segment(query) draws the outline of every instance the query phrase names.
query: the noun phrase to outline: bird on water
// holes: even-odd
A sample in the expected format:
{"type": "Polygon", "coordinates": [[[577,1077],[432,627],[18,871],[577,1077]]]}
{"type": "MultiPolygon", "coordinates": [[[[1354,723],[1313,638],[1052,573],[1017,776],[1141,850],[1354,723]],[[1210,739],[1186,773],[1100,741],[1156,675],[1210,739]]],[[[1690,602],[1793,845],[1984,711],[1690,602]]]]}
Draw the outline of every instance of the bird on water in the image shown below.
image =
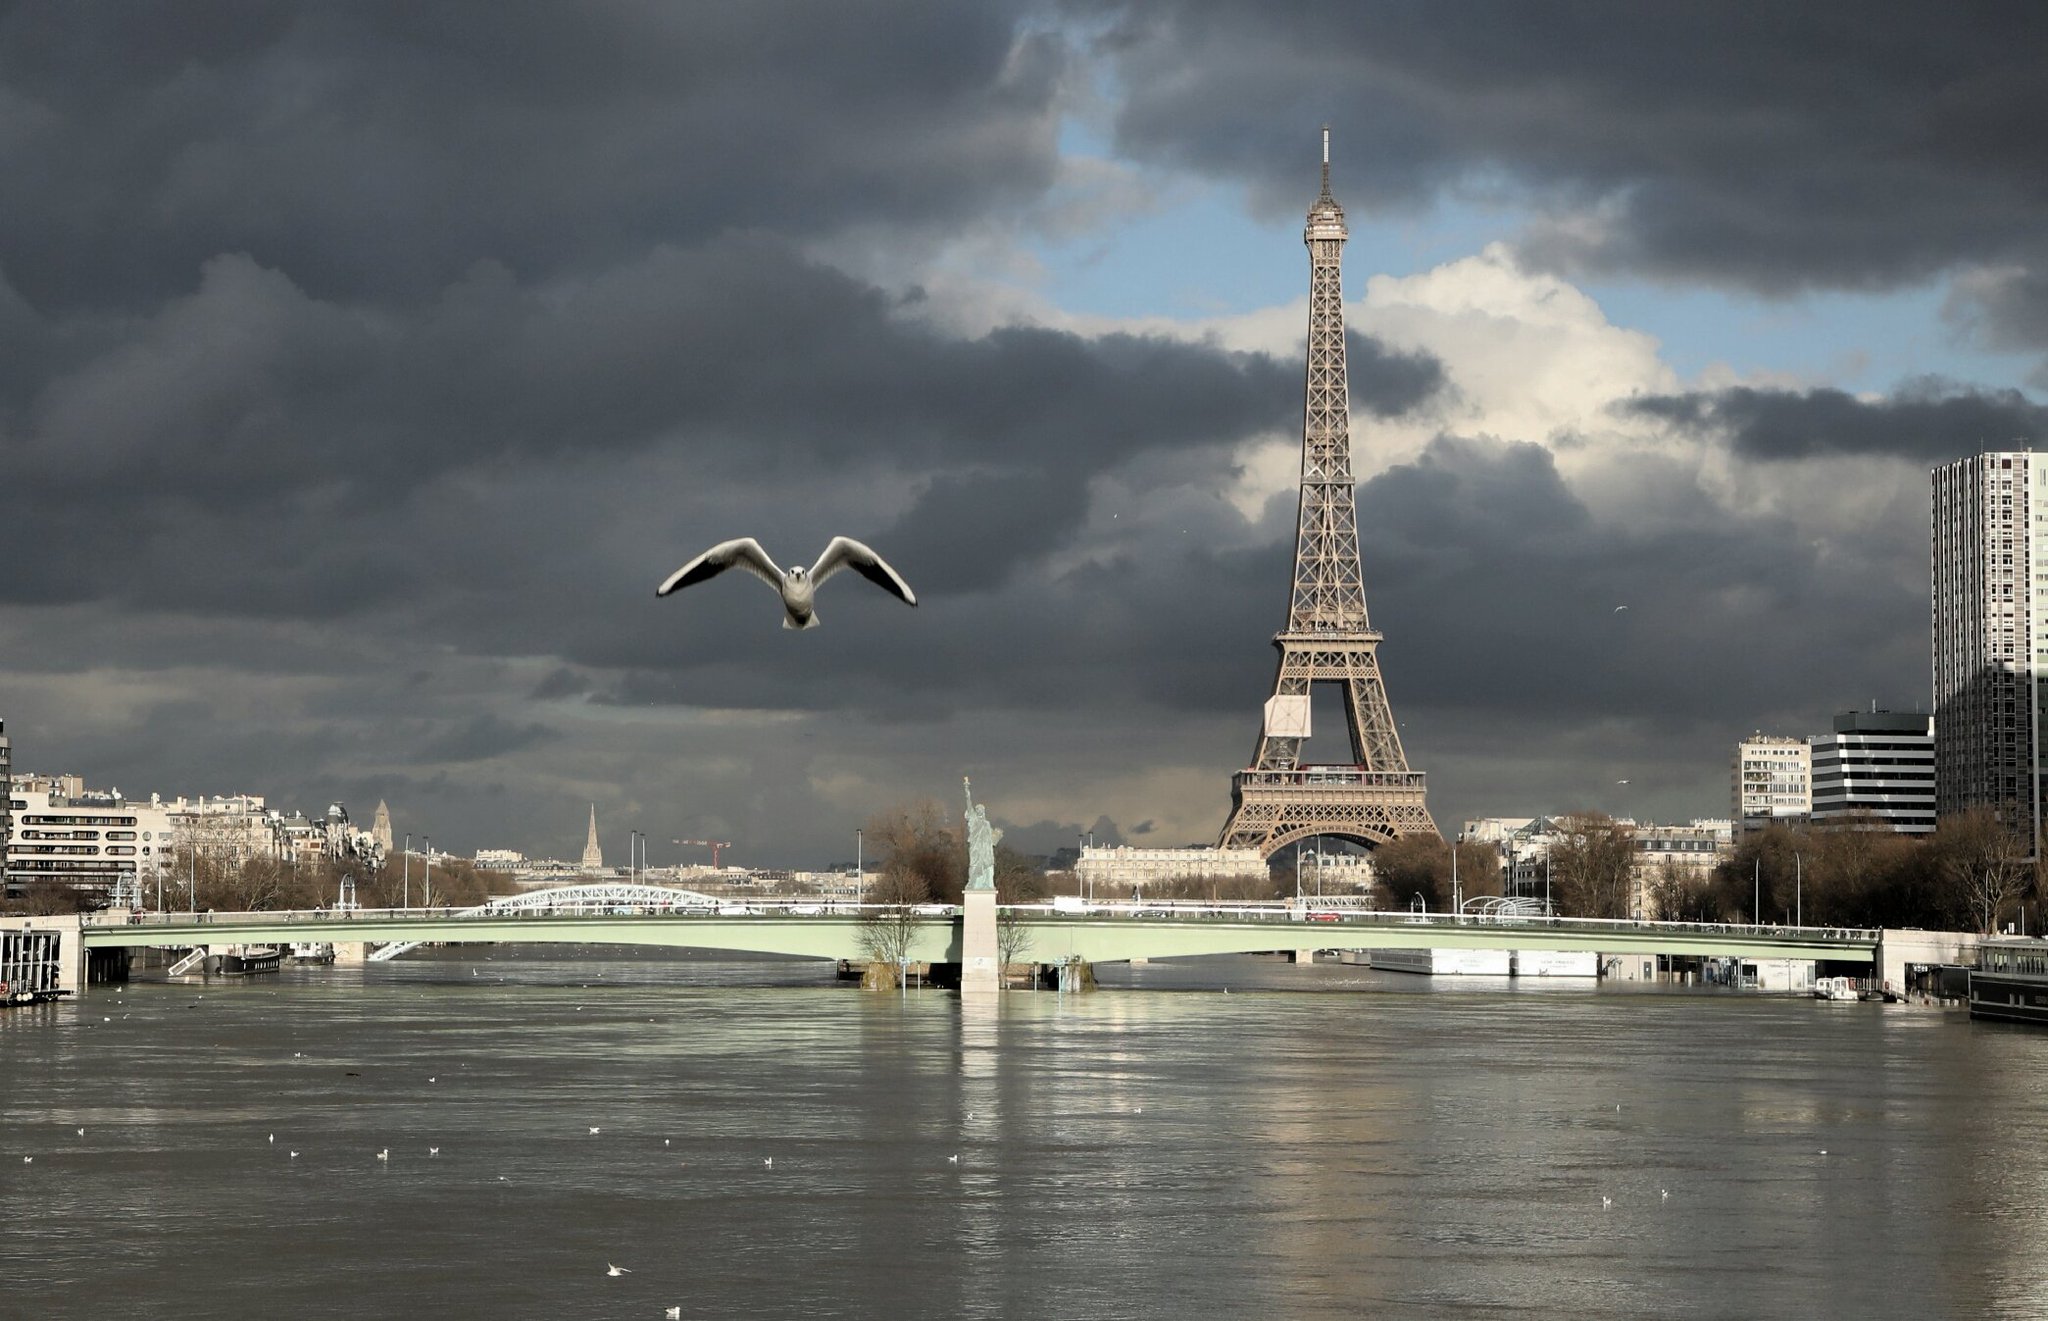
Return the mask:
{"type": "Polygon", "coordinates": [[[657,588],[657,596],[664,597],[738,567],[762,579],[778,591],[785,610],[784,628],[807,629],[817,626],[813,599],[818,588],[839,571],[849,568],[914,608],[918,600],[907,582],[869,546],[845,536],[834,536],[814,565],[807,569],[800,565],[784,570],[776,564],[754,538],[740,538],[719,543],[681,567],[657,588]]]}

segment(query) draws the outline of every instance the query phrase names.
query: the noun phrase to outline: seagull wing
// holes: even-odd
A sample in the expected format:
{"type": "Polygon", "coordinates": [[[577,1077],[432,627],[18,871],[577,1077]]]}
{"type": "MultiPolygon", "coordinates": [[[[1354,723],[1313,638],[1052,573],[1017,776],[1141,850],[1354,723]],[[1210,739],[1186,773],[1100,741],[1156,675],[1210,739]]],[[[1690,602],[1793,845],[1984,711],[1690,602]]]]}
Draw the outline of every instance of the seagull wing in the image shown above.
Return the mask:
{"type": "Polygon", "coordinates": [[[844,536],[834,536],[812,569],[811,576],[815,588],[842,569],[850,568],[914,608],[917,603],[915,593],[901,576],[869,547],[860,542],[844,536]]]}
{"type": "Polygon", "coordinates": [[[666,596],[678,590],[707,580],[733,567],[742,568],[780,590],[783,573],[755,539],[749,537],[726,541],[712,547],[677,570],[657,590],[657,596],[666,596]]]}

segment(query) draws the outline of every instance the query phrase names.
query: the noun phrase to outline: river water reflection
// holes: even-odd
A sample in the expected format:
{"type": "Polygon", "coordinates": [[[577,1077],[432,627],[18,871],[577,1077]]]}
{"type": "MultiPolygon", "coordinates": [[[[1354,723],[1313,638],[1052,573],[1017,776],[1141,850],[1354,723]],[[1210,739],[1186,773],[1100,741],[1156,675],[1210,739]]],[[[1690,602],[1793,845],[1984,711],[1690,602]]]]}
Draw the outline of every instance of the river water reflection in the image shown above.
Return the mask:
{"type": "Polygon", "coordinates": [[[2011,1316],[2048,1316],[2048,1157],[2041,1142],[2048,1037],[1969,1023],[1953,1012],[1741,997],[1512,989],[1235,958],[1119,970],[1120,987],[1078,997],[1013,992],[994,1014],[970,1015],[944,993],[869,994],[837,986],[815,965],[500,953],[490,961],[418,960],[360,969],[304,969],[240,983],[142,982],[66,1006],[0,1015],[0,1317],[659,1317],[672,1305],[685,1317],[2011,1316]]]}

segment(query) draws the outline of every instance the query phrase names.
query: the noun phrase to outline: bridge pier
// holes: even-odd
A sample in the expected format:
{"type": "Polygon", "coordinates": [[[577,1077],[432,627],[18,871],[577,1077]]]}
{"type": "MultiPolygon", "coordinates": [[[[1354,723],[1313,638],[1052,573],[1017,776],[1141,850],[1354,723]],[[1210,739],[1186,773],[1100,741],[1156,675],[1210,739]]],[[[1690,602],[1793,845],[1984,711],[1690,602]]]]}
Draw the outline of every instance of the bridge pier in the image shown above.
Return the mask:
{"type": "Polygon", "coordinates": [[[367,962],[369,947],[368,942],[354,941],[332,942],[335,965],[362,965],[367,962]]]}
{"type": "Polygon", "coordinates": [[[989,999],[1001,994],[1002,985],[998,938],[996,892],[991,890],[967,890],[963,896],[960,990],[963,999],[989,999]]]}

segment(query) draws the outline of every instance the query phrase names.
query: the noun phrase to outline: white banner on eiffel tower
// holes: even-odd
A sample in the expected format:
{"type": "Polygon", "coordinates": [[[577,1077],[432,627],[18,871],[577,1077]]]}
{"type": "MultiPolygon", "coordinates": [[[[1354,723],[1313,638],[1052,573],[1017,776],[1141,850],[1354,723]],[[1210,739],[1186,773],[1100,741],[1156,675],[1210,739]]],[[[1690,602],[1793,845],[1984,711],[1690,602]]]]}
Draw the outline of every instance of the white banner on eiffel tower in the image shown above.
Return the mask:
{"type": "Polygon", "coordinates": [[[1312,736],[1311,699],[1305,695],[1277,695],[1268,699],[1265,705],[1264,729],[1268,738],[1308,738],[1312,736]]]}

